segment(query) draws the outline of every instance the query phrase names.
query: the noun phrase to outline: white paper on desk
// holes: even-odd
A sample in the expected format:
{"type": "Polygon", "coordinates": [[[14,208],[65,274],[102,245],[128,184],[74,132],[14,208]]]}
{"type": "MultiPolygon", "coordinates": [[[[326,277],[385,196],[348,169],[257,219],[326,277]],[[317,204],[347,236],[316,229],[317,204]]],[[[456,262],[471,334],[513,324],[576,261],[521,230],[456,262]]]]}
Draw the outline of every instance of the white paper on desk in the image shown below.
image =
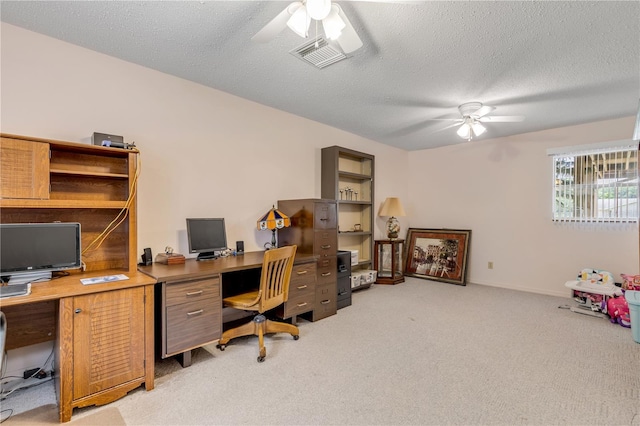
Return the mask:
{"type": "Polygon", "coordinates": [[[123,274],[119,274],[117,275],[113,275],[81,279],[82,284],[85,285],[104,283],[125,280],[129,279],[129,277],[123,274]]]}

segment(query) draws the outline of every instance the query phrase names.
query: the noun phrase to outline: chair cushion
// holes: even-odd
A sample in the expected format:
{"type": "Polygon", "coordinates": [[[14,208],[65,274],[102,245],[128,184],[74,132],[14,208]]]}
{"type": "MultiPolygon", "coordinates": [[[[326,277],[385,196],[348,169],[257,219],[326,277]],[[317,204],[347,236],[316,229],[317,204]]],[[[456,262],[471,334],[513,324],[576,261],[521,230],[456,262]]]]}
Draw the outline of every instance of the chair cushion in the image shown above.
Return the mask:
{"type": "Polygon", "coordinates": [[[237,295],[227,297],[223,299],[224,304],[226,307],[230,307],[242,309],[247,310],[258,310],[258,305],[259,301],[258,296],[259,292],[256,290],[250,292],[244,293],[237,295]]]}

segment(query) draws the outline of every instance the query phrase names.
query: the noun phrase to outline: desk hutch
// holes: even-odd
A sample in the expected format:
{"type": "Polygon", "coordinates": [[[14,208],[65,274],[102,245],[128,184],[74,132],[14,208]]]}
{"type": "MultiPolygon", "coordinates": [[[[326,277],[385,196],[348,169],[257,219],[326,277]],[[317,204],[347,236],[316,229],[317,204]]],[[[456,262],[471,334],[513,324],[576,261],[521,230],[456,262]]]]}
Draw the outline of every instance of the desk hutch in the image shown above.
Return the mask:
{"type": "Polygon", "coordinates": [[[153,321],[154,280],[137,271],[136,181],[139,169],[137,151],[5,134],[0,134],[0,205],[3,223],[52,222],[79,222],[81,226],[81,243],[84,250],[117,218],[122,219],[99,246],[83,253],[82,259],[86,266],[84,272],[72,271],[69,275],[48,282],[32,283],[31,295],[0,300],[1,308],[7,318],[7,350],[53,340],[55,353],[54,373],[59,404],[60,422],[70,421],[73,408],[110,403],[143,384],[148,391],[154,388],[153,321]],[[126,273],[128,280],[83,286],[80,278],[126,273]]]}

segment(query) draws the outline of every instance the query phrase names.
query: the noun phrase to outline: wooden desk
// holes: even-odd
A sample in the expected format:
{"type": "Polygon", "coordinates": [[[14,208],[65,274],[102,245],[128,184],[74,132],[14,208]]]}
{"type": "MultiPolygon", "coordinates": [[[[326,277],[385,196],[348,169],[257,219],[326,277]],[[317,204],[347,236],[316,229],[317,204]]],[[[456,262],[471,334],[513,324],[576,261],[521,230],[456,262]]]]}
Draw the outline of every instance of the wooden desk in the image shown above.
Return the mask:
{"type": "Polygon", "coordinates": [[[59,404],[60,422],[70,421],[73,408],[105,404],[115,400],[143,384],[148,391],[154,388],[153,321],[154,280],[138,272],[126,273],[130,280],[83,286],[79,279],[105,275],[122,274],[123,270],[104,270],[97,272],[71,275],[43,283],[32,283],[31,295],[0,299],[0,307],[7,317],[7,350],[55,339],[55,362],[54,373],[59,404]]]}
{"type": "MultiPolygon", "coordinates": [[[[259,282],[264,252],[247,252],[242,255],[223,257],[214,260],[200,261],[189,259],[183,264],[169,265],[155,263],[150,266],[140,266],[138,270],[154,278],[159,283],[156,292],[156,346],[161,359],[176,355],[184,368],[191,364],[191,350],[218,341],[222,333],[223,322],[234,319],[226,317],[222,304],[222,297],[256,288],[259,282]]],[[[297,254],[295,260],[290,286],[289,300],[276,313],[282,318],[293,318],[294,323],[296,315],[314,310],[316,272],[316,257],[312,255],[297,254]]]]}

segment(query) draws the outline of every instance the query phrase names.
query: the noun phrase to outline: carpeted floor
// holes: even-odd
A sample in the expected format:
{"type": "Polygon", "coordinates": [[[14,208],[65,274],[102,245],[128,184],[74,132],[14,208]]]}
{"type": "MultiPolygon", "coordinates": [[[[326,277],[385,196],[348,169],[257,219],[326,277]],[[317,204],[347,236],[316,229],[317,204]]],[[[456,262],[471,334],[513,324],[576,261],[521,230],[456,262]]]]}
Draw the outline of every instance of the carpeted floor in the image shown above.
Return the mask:
{"type": "MultiPolygon", "coordinates": [[[[108,406],[74,410],[73,423],[91,415],[98,424],[100,412],[116,409],[127,425],[202,425],[206,424],[317,425],[396,425],[400,424],[511,425],[517,424],[536,425],[565,424],[640,425],[640,345],[633,341],[630,330],[603,319],[580,315],[557,306],[574,303],[569,299],[470,284],[465,287],[408,277],[407,282],[394,286],[376,285],[353,294],[353,306],[338,310],[338,314],[314,323],[300,321],[301,340],[295,341],[288,335],[276,335],[266,338],[267,360],[258,364],[256,338],[236,338],[223,353],[211,346],[194,351],[193,366],[183,369],[173,358],[156,362],[156,388],[149,393],[140,388],[108,406]]],[[[54,397],[53,383],[13,394],[3,406],[21,397],[49,405],[54,397]]],[[[13,425],[17,416],[6,423],[13,425]]]]}
{"type": "MultiPolygon", "coordinates": [[[[48,404],[11,416],[7,424],[19,426],[21,425],[28,426],[41,426],[55,424],[59,424],[59,416],[57,404],[48,404]]],[[[126,424],[119,411],[116,407],[105,407],[105,408],[88,413],[84,416],[80,415],[73,417],[69,425],[80,426],[125,426],[126,424]]]]}

